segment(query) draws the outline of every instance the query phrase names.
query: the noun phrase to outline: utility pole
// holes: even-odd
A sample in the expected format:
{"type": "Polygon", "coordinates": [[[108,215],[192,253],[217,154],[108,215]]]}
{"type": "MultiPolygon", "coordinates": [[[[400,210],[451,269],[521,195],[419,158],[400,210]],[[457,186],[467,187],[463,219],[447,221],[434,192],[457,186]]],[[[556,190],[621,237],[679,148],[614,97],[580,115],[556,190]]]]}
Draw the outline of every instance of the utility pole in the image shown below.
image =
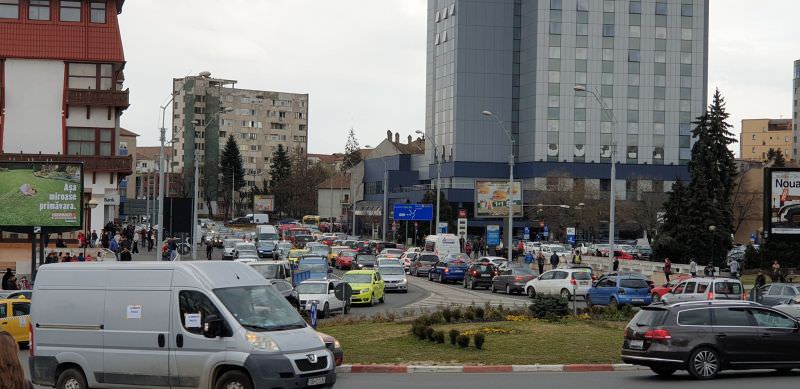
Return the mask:
{"type": "Polygon", "coordinates": [[[199,165],[198,160],[195,156],[194,161],[194,186],[193,190],[194,196],[193,202],[192,223],[192,259],[197,261],[198,229],[198,217],[197,213],[198,201],[198,189],[199,165]]]}

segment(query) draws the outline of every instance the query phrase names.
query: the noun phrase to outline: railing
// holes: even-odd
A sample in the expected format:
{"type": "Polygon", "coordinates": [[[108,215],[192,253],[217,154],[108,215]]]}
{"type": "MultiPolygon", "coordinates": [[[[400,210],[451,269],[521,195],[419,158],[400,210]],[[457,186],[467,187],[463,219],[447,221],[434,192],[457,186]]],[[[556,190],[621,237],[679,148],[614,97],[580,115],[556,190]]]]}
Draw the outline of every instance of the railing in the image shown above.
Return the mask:
{"type": "Polygon", "coordinates": [[[118,107],[127,108],[129,105],[129,89],[121,91],[113,90],[96,90],[70,89],[67,92],[67,105],[90,106],[95,106],[118,107]]]}
{"type": "Polygon", "coordinates": [[[73,155],[49,154],[13,154],[5,153],[0,155],[0,161],[15,162],[44,162],[83,163],[85,172],[111,172],[131,175],[133,164],[131,156],[95,156],[73,155]]]}

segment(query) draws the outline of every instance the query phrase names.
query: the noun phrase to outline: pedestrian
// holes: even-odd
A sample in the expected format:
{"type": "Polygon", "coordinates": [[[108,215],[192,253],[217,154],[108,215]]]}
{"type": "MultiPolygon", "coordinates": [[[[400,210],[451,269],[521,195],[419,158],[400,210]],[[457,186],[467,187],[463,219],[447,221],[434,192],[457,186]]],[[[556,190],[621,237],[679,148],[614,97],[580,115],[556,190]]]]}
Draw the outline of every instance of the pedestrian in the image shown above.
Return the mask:
{"type": "Polygon", "coordinates": [[[733,259],[729,262],[729,266],[731,277],[738,279],[739,277],[739,264],[737,260],[733,259]]]}
{"type": "Polygon", "coordinates": [[[177,255],[177,250],[178,246],[177,243],[177,239],[173,236],[169,241],[169,257],[171,261],[174,261],[177,255]]]}
{"type": "Polygon", "coordinates": [[[707,266],[704,269],[704,275],[707,277],[714,277],[715,271],[715,269],[712,263],[710,261],[707,266]]]}
{"type": "Polygon", "coordinates": [[[697,273],[697,264],[694,258],[691,258],[689,265],[690,265],[689,269],[692,277],[696,277],[697,273]]]}
{"type": "Polygon", "coordinates": [[[98,235],[96,231],[97,230],[92,230],[90,243],[90,247],[93,248],[97,245],[98,235]]]}
{"type": "Polygon", "coordinates": [[[778,261],[774,260],[772,264],[772,269],[771,276],[772,282],[782,282],[781,279],[781,267],[778,261]]]}
{"type": "Polygon", "coordinates": [[[2,278],[2,285],[1,285],[3,290],[10,290],[8,286],[9,284],[9,280],[14,276],[11,268],[7,268],[5,273],[2,278]]]}
{"type": "Polygon", "coordinates": [[[19,282],[19,286],[20,290],[31,290],[32,288],[32,286],[28,280],[27,278],[28,277],[22,276],[19,282]]]}
{"type": "Polygon", "coordinates": [[[138,250],[140,235],[137,233],[133,233],[133,240],[132,253],[137,254],[139,253],[139,248],[138,250]]]}
{"type": "Polygon", "coordinates": [[[613,257],[612,267],[612,271],[616,273],[619,269],[619,260],[615,253],[613,257]]]}
{"type": "Polygon", "coordinates": [[[672,274],[671,267],[671,262],[669,258],[665,258],[663,267],[663,271],[666,279],[666,282],[669,283],[670,281],[670,275],[672,274]]]}
{"type": "Polygon", "coordinates": [[[56,243],[56,247],[59,248],[67,248],[67,246],[63,238],[62,234],[58,234],[58,237],[56,243]]]}
{"type": "Polygon", "coordinates": [[[551,266],[552,269],[556,269],[558,267],[560,260],[560,259],[557,253],[555,252],[554,251],[550,258],[550,262],[551,266]]]}
{"type": "Polygon", "coordinates": [[[108,242],[109,246],[108,248],[114,253],[117,261],[121,260],[120,259],[119,255],[120,249],[120,248],[116,240],[111,238],[108,242]]]}
{"type": "Polygon", "coordinates": [[[755,288],[759,288],[763,287],[766,283],[766,278],[761,270],[759,270],[757,276],[755,280],[755,288]]]}
{"type": "Polygon", "coordinates": [[[19,290],[19,287],[17,283],[17,279],[15,275],[11,275],[13,276],[8,280],[8,286],[7,290],[19,290]]]}
{"type": "Polygon", "coordinates": [[[209,241],[206,241],[206,254],[207,260],[211,260],[212,259],[213,247],[211,240],[207,240],[209,241]]]}
{"type": "Polygon", "coordinates": [[[582,261],[582,259],[581,254],[579,249],[576,249],[573,256],[572,261],[573,264],[580,265],[582,261]]]}
{"type": "Polygon", "coordinates": [[[119,256],[119,261],[132,261],[132,257],[131,253],[128,249],[127,247],[125,248],[123,248],[119,256]]]}
{"type": "Polygon", "coordinates": [[[79,253],[77,257],[77,262],[85,262],[85,258],[83,254],[84,253],[79,253]]]}
{"type": "Polygon", "coordinates": [[[536,260],[538,267],[539,275],[540,275],[544,272],[545,258],[545,257],[542,251],[539,251],[536,256],[536,260]]]}
{"type": "Polygon", "coordinates": [[[6,389],[33,389],[33,385],[25,378],[25,374],[19,358],[19,347],[15,339],[7,331],[0,331],[0,376],[2,376],[2,382],[0,382],[0,388],[6,389]]]}
{"type": "Polygon", "coordinates": [[[62,258],[61,260],[63,263],[72,262],[72,258],[70,253],[66,253],[62,258]]]}
{"type": "Polygon", "coordinates": [[[468,241],[467,241],[464,246],[464,251],[469,258],[472,258],[471,253],[472,255],[472,243],[468,241]]]}
{"type": "Polygon", "coordinates": [[[153,250],[154,244],[153,235],[154,235],[152,227],[147,231],[148,251],[149,252],[151,252],[153,250]]]}

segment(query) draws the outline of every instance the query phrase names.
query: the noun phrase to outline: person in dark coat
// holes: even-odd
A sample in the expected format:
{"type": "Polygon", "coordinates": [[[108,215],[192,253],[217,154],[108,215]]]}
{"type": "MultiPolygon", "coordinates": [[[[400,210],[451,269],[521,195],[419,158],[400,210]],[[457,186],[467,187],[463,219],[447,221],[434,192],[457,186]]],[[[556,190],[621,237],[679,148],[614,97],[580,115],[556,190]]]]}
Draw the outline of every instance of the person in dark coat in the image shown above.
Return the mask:
{"type": "Polygon", "coordinates": [[[128,249],[127,247],[125,248],[123,248],[121,253],[120,254],[120,261],[132,261],[132,257],[131,253],[128,249]]]}
{"type": "Polygon", "coordinates": [[[556,269],[558,267],[560,260],[560,259],[557,253],[554,252],[551,256],[550,258],[550,262],[552,269],[556,269]]]}
{"type": "Polygon", "coordinates": [[[9,282],[14,276],[11,268],[7,268],[6,273],[3,275],[2,280],[2,285],[1,285],[3,290],[12,290],[12,288],[9,288],[8,282],[9,284],[9,282]]]}
{"type": "Polygon", "coordinates": [[[612,270],[615,272],[619,270],[619,259],[618,259],[615,254],[613,261],[613,265],[612,270]]]}
{"type": "Polygon", "coordinates": [[[538,251],[536,258],[539,274],[540,275],[544,272],[545,258],[545,257],[542,251],[538,251]]]}

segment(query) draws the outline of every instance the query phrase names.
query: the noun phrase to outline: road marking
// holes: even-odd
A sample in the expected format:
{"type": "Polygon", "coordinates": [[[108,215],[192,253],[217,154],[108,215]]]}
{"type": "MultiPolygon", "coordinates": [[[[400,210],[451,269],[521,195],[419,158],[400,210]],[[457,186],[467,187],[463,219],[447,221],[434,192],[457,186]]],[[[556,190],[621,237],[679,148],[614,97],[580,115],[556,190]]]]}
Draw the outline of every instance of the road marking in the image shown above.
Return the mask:
{"type": "Polygon", "coordinates": [[[526,299],[520,299],[494,294],[481,293],[471,290],[461,288],[461,284],[457,284],[457,287],[431,282],[426,279],[409,276],[409,283],[429,291],[431,296],[402,307],[408,309],[435,309],[441,306],[451,306],[455,305],[466,306],[473,304],[481,306],[488,302],[492,306],[502,305],[507,307],[528,305],[526,299]]]}

